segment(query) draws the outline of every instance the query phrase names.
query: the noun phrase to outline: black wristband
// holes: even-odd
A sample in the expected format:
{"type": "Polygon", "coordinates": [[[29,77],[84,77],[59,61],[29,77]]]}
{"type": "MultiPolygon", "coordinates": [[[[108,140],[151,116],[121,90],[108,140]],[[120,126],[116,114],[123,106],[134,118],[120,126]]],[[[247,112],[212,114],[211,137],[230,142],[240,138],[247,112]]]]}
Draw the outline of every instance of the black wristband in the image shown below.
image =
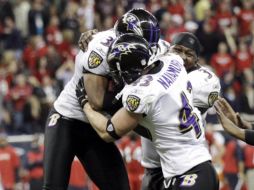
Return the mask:
{"type": "Polygon", "coordinates": [[[254,123],[252,123],[251,126],[252,126],[252,130],[254,130],[254,123]]]}
{"type": "Polygon", "coordinates": [[[85,100],[82,100],[81,104],[82,110],[87,102],[88,104],[88,99],[83,99],[85,100]]]}
{"type": "Polygon", "coordinates": [[[254,145],[254,130],[250,130],[248,129],[246,130],[245,131],[245,140],[247,144],[254,145]]]}
{"type": "Polygon", "coordinates": [[[109,119],[107,123],[106,130],[108,134],[116,140],[120,139],[121,137],[118,135],[116,133],[113,123],[112,124],[111,119],[109,119]]]}

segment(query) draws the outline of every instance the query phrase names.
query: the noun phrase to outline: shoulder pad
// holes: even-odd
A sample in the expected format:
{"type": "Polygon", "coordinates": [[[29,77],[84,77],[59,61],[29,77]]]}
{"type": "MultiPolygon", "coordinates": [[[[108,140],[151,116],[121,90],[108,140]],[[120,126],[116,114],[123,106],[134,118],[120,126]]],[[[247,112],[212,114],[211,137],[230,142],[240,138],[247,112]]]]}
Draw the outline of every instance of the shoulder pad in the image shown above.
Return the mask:
{"type": "Polygon", "coordinates": [[[106,57],[108,50],[109,47],[111,43],[115,39],[115,35],[113,31],[109,30],[109,31],[100,32],[94,35],[93,40],[89,43],[87,52],[88,56],[87,60],[84,64],[84,71],[85,69],[88,73],[89,72],[100,75],[107,75],[109,71],[108,65],[106,61],[106,57]]]}
{"type": "Polygon", "coordinates": [[[204,67],[200,67],[202,68],[193,71],[188,74],[189,79],[192,85],[193,100],[194,106],[198,107],[207,108],[212,107],[215,101],[218,97],[219,96],[221,87],[219,78],[211,71],[204,67]]]}
{"type": "Polygon", "coordinates": [[[124,107],[129,111],[131,112],[143,114],[147,114],[150,108],[156,97],[156,95],[152,93],[151,89],[144,87],[134,87],[130,85],[127,85],[123,90],[122,102],[124,107]]]}

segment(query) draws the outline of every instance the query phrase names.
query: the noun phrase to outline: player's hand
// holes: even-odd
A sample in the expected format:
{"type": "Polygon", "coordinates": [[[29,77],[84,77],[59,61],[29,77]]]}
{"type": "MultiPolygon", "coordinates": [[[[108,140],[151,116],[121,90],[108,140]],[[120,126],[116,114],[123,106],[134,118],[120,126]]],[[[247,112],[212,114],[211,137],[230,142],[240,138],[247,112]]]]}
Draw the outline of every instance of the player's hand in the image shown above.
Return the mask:
{"type": "Polygon", "coordinates": [[[85,104],[88,102],[88,97],[86,93],[84,85],[84,80],[82,76],[79,80],[78,84],[76,86],[76,90],[75,88],[76,94],[76,96],[80,105],[82,108],[83,109],[85,104]]]}
{"type": "Polygon", "coordinates": [[[226,117],[232,121],[236,126],[244,129],[251,129],[252,127],[250,123],[244,120],[240,117],[239,113],[236,113],[229,104],[224,98],[218,97],[217,104],[217,110],[220,109],[223,113],[225,116],[226,117]]]}
{"type": "Polygon", "coordinates": [[[88,47],[89,42],[93,39],[93,35],[97,33],[99,31],[96,29],[92,29],[94,30],[90,30],[82,33],[79,39],[78,44],[79,48],[84,52],[86,52],[88,47]]]}
{"type": "Polygon", "coordinates": [[[216,112],[218,116],[219,120],[222,125],[222,126],[228,133],[228,126],[234,125],[234,124],[225,114],[225,107],[223,107],[223,105],[220,100],[217,100],[214,105],[216,112]]]}
{"type": "Polygon", "coordinates": [[[217,100],[214,105],[217,114],[220,122],[225,131],[233,136],[242,140],[244,140],[244,133],[243,129],[241,129],[231,120],[226,116],[224,109],[225,108],[223,104],[221,104],[220,100],[217,100]]]}
{"type": "Polygon", "coordinates": [[[240,125],[239,120],[237,117],[237,114],[230,105],[224,98],[218,97],[217,101],[216,101],[217,106],[217,110],[220,109],[223,114],[224,115],[236,125],[238,126],[240,125]]]}

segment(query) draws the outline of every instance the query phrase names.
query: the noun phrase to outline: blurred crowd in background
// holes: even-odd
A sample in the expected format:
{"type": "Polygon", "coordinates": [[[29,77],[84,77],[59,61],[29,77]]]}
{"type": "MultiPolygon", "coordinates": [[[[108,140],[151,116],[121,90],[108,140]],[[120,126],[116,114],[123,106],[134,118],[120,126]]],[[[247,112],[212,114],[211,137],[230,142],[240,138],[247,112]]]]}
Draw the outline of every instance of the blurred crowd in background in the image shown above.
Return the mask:
{"type": "MultiPolygon", "coordinates": [[[[222,88],[221,95],[227,99],[236,111],[253,120],[254,110],[254,0],[249,0],[0,0],[0,171],[3,190],[25,189],[38,190],[41,184],[43,169],[42,171],[43,146],[37,134],[43,134],[45,122],[50,107],[65,85],[72,76],[74,69],[74,60],[78,50],[78,40],[81,33],[95,28],[100,31],[112,28],[116,20],[132,8],[144,8],[153,13],[159,21],[161,32],[161,38],[170,42],[176,33],[186,31],[194,33],[202,43],[202,51],[199,63],[210,68],[219,76],[222,88]],[[10,143],[9,139],[14,135],[32,135],[31,142],[22,148],[18,147],[20,143],[10,143]]],[[[220,177],[222,190],[254,190],[254,147],[242,143],[225,134],[219,128],[218,121],[212,109],[207,117],[207,137],[215,165],[220,177]]],[[[120,148],[126,161],[130,179],[132,190],[139,190],[143,170],[140,164],[141,155],[139,138],[131,134],[118,142],[120,148]]],[[[75,190],[94,189],[89,181],[85,181],[85,173],[79,165],[75,165],[71,179],[74,184],[70,189],[75,190]]]]}

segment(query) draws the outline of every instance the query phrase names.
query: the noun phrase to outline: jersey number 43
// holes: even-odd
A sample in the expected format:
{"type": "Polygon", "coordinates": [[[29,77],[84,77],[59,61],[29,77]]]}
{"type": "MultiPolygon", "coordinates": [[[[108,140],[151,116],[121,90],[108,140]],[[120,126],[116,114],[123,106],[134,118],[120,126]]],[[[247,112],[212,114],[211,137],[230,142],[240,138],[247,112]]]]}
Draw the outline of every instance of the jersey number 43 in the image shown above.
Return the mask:
{"type": "Polygon", "coordinates": [[[195,130],[196,138],[199,138],[201,135],[201,129],[199,124],[199,120],[198,116],[194,113],[193,112],[192,106],[190,105],[188,100],[184,92],[182,92],[181,95],[182,106],[183,106],[181,110],[180,109],[179,117],[180,123],[179,128],[181,132],[182,133],[186,133],[189,131],[193,129],[195,130]]]}

